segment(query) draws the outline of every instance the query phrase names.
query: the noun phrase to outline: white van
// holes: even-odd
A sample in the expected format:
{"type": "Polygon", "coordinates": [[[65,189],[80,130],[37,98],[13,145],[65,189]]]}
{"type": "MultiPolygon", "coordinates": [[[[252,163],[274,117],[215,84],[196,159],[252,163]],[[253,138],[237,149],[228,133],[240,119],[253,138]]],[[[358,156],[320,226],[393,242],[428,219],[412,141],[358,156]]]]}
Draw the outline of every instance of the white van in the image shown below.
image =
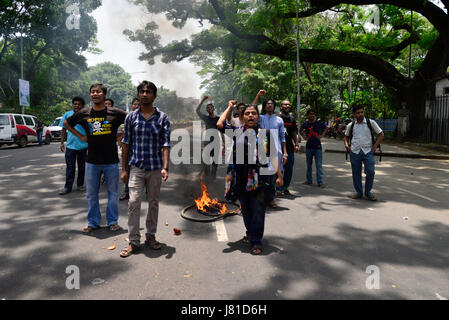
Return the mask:
{"type": "MultiPolygon", "coordinates": [[[[12,145],[13,143],[17,144],[21,147],[25,147],[28,143],[33,142],[38,142],[37,134],[36,130],[37,118],[31,115],[11,114],[3,113],[0,116],[0,146],[4,144],[12,145]]],[[[42,139],[45,144],[49,144],[52,140],[52,136],[50,131],[45,125],[43,129],[42,139]]]]}
{"type": "Polygon", "coordinates": [[[49,125],[48,129],[50,130],[52,136],[52,140],[60,140],[61,138],[61,133],[63,128],[60,126],[59,125],[60,121],[62,118],[63,117],[58,117],[49,125]]]}

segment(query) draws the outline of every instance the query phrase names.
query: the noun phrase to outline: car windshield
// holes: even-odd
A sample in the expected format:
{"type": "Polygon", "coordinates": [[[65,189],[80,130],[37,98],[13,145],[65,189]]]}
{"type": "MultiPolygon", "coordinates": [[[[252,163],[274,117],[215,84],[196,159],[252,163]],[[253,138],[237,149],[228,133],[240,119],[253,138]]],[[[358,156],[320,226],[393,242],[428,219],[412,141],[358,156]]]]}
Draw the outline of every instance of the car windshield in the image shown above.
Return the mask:
{"type": "Polygon", "coordinates": [[[0,115],[0,125],[9,125],[9,117],[6,115],[0,115]]]}
{"type": "Polygon", "coordinates": [[[49,125],[52,126],[59,126],[60,120],[62,119],[56,119],[49,125]]]}

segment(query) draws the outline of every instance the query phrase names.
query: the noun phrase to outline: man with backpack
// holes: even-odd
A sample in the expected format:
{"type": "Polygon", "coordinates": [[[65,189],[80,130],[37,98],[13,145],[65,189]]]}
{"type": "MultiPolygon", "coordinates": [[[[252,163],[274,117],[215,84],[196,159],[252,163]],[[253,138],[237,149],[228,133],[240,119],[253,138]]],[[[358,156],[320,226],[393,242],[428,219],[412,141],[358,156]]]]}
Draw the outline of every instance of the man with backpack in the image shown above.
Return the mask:
{"type": "Polygon", "coordinates": [[[356,193],[350,197],[353,199],[359,199],[363,197],[362,174],[362,162],[363,164],[366,177],[365,188],[365,195],[370,201],[375,201],[378,199],[370,192],[373,186],[375,171],[375,167],[374,152],[376,151],[384,137],[384,133],[377,123],[373,120],[366,118],[364,114],[364,107],[360,105],[355,105],[352,110],[354,120],[349,124],[345,133],[345,146],[348,153],[349,151],[352,170],[353,183],[356,193]],[[373,130],[377,134],[377,138],[375,141],[373,130]]]}

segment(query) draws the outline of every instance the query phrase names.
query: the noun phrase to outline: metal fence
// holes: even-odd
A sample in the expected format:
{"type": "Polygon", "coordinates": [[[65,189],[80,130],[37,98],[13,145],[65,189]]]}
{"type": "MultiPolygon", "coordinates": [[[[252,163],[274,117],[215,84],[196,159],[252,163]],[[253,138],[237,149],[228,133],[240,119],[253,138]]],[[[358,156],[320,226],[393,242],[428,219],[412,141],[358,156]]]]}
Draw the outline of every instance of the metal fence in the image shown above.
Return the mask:
{"type": "Polygon", "coordinates": [[[428,104],[426,107],[426,118],[425,123],[426,143],[435,143],[440,144],[449,145],[449,94],[444,96],[439,96],[428,102],[428,104]]]}

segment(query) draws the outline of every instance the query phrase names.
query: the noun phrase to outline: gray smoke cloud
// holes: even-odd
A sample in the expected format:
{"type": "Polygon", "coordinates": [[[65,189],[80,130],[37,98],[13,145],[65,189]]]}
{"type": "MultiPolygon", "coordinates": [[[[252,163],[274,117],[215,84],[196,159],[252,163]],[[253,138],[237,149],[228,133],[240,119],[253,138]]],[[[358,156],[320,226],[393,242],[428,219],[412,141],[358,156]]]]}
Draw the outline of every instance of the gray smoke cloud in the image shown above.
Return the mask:
{"type": "Polygon", "coordinates": [[[145,79],[153,82],[159,87],[163,86],[171,90],[175,90],[180,97],[199,97],[201,93],[200,87],[201,79],[196,73],[199,69],[187,60],[177,63],[163,64],[158,57],[155,64],[151,66],[144,61],[139,60],[140,53],[145,51],[144,46],[137,42],[129,42],[123,34],[123,30],[127,29],[134,30],[142,28],[150,21],[155,21],[159,26],[158,32],[161,36],[161,43],[165,44],[175,40],[179,40],[190,37],[191,34],[199,32],[199,24],[194,21],[189,21],[182,30],[174,28],[163,14],[156,15],[150,14],[143,8],[131,4],[126,0],[104,0],[103,5],[92,13],[97,22],[98,28],[97,37],[99,41],[98,46],[103,52],[100,56],[85,52],[89,67],[107,61],[115,63],[123,67],[128,73],[132,73],[132,80],[135,85],[145,79]],[[139,73],[145,71],[147,73],[139,73]]]}

